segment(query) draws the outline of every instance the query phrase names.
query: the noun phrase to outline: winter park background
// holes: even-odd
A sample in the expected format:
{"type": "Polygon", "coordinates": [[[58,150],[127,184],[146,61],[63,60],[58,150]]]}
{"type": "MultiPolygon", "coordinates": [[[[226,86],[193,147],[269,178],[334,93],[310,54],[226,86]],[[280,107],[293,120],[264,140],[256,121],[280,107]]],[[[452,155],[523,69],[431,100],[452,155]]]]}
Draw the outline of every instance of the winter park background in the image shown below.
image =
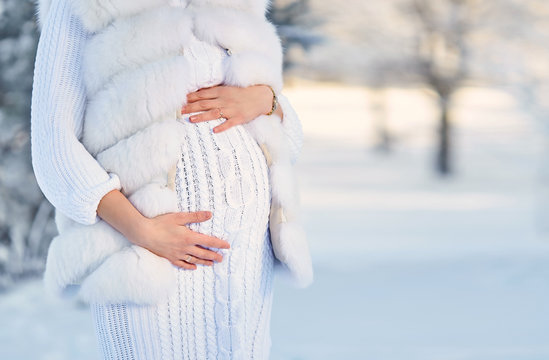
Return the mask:
{"type": "MultiPolygon", "coordinates": [[[[295,290],[277,281],[272,322],[272,359],[465,360],[549,360],[549,113],[549,2],[542,0],[308,0],[275,1],[272,16],[286,44],[286,92],[301,118],[306,142],[297,165],[306,225],[315,268],[315,283],[307,290],[295,290]]],[[[48,243],[55,234],[52,207],[36,185],[30,162],[30,93],[37,35],[31,0],[0,0],[0,359],[66,360],[99,358],[90,317],[84,304],[45,297],[40,279],[48,243]]]]}

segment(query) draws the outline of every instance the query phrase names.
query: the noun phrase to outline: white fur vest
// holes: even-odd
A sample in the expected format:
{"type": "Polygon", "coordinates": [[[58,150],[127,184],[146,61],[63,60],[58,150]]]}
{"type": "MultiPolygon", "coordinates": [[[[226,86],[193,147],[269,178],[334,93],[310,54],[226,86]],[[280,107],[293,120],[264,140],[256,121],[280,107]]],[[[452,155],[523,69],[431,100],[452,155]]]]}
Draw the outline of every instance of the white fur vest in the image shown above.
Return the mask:
{"type": "MultiPolygon", "coordinates": [[[[174,188],[175,166],[178,160],[184,125],[177,120],[189,89],[187,60],[181,55],[192,32],[201,40],[230,49],[224,84],[236,86],[270,84],[279,93],[282,88],[282,48],[274,26],[264,18],[269,0],[188,0],[186,6],[170,4],[170,0],[70,0],[85,28],[93,34],[84,52],[84,80],[88,97],[82,140],[84,145],[106,170],[119,176],[123,192],[137,209],[147,217],[178,211],[177,196],[174,188]]],[[[167,295],[176,278],[177,268],[166,259],[132,243],[103,220],[91,225],[80,224],[56,211],[56,222],[59,233],[50,244],[44,278],[47,288],[56,294],[72,293],[75,288],[80,298],[86,301],[153,303],[167,295]]],[[[245,126],[262,148],[268,163],[272,197],[269,227],[276,260],[275,271],[298,287],[308,286],[312,282],[313,272],[307,241],[301,225],[296,181],[288,146],[278,116],[259,116],[245,126]]],[[[51,0],[40,0],[39,5],[39,21],[44,18],[51,0]]]]}

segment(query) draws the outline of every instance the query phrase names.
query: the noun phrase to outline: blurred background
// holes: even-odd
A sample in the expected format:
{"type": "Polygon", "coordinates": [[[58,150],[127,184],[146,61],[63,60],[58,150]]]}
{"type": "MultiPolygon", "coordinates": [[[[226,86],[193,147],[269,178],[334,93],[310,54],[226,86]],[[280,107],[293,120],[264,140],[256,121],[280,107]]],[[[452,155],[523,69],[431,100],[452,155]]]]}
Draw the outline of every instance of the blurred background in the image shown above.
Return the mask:
{"type": "MultiPolygon", "coordinates": [[[[297,165],[306,225],[315,268],[315,282],[309,289],[297,290],[277,281],[272,323],[272,359],[521,360],[549,359],[549,74],[549,2],[542,0],[276,0],[269,16],[277,25],[286,50],[285,92],[302,120],[306,142],[297,165]]],[[[35,52],[38,36],[32,0],[0,0],[0,359],[98,359],[98,354],[89,310],[81,303],[46,298],[40,278],[49,241],[56,235],[52,208],[35,183],[30,160],[30,98],[35,52]]]]}

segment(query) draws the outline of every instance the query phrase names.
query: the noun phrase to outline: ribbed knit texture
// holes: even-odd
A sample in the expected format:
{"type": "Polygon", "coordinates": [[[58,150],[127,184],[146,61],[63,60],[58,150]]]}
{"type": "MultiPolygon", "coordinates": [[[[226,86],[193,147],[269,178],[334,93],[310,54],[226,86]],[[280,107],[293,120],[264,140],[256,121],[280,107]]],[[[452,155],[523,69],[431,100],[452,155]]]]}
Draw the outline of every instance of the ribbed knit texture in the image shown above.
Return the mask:
{"type": "MultiPolygon", "coordinates": [[[[225,239],[231,243],[231,250],[221,250],[225,258],[211,267],[199,265],[196,271],[179,269],[172,296],[155,305],[139,306],[131,303],[109,304],[91,303],[99,347],[104,359],[137,359],[146,360],[169,359],[267,359],[271,348],[270,323],[273,293],[272,287],[274,258],[268,228],[271,194],[266,160],[260,148],[244,127],[238,126],[218,134],[210,132],[222,119],[192,124],[183,119],[187,132],[181,143],[181,156],[176,175],[176,187],[181,211],[211,210],[213,217],[209,221],[188,225],[193,230],[225,239]]],[[[111,190],[120,188],[120,180],[116,174],[106,172],[80,142],[86,102],[86,95],[81,70],[83,49],[91,35],[83,29],[79,19],[73,15],[69,0],[56,0],[52,4],[42,29],[37,54],[32,98],[31,137],[33,167],[38,184],[49,201],[67,216],[80,223],[91,224],[99,221],[96,211],[100,199],[111,190]]],[[[194,37],[193,42],[183,52],[194,66],[192,75],[197,89],[219,83],[223,78],[225,50],[200,42],[194,37]]],[[[283,127],[295,160],[302,144],[302,127],[286,97],[279,93],[280,104],[284,113],[283,127]]]]}
{"type": "MultiPolygon", "coordinates": [[[[268,223],[271,197],[267,163],[259,146],[243,126],[237,126],[218,134],[213,134],[212,129],[223,122],[219,119],[195,124],[189,123],[187,114],[182,121],[186,128],[186,135],[181,144],[181,155],[176,174],[176,187],[180,211],[211,210],[213,217],[208,221],[188,225],[192,230],[225,239],[232,245],[229,250],[220,250],[224,256],[222,263],[215,263],[212,267],[199,265],[196,270],[179,269],[176,290],[170,298],[154,306],[139,306],[131,304],[91,304],[101,351],[105,359],[184,359],[188,360],[223,359],[268,359],[271,344],[270,327],[274,257],[269,236],[268,223]]],[[[223,49],[198,41],[195,37],[183,53],[194,66],[192,75],[197,89],[219,83],[223,77],[223,59],[227,55],[223,49]]]]}
{"type": "MultiPolygon", "coordinates": [[[[80,142],[86,101],[86,95],[81,72],[83,48],[90,36],[83,28],[78,18],[72,13],[70,0],[57,0],[52,2],[47,16],[44,20],[36,57],[32,98],[31,129],[32,164],[38,184],[48,200],[65,215],[82,224],[93,224],[100,220],[96,213],[97,207],[102,197],[111,190],[121,188],[118,176],[113,173],[107,173],[83,146],[80,142]]],[[[293,109],[284,95],[279,93],[280,104],[284,113],[283,128],[291,146],[294,162],[301,147],[303,135],[301,125],[293,109]]]]}
{"type": "Polygon", "coordinates": [[[34,74],[31,110],[31,140],[32,162],[36,179],[42,191],[48,200],[64,214],[81,223],[90,224],[99,221],[96,210],[100,200],[105,194],[114,189],[120,189],[120,180],[116,174],[107,173],[85,148],[79,140],[81,136],[86,99],[85,90],[81,74],[82,52],[89,35],[83,29],[79,20],[72,14],[69,3],[65,0],[60,0],[53,3],[41,34],[38,46],[34,74]]]}

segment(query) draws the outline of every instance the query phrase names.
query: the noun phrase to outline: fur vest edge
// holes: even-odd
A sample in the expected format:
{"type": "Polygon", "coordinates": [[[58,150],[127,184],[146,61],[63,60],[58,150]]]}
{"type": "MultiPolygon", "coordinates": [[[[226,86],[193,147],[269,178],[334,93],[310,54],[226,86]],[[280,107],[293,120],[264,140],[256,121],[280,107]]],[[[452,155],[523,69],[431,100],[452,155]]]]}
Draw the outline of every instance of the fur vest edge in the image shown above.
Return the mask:
{"type": "MultiPolygon", "coordinates": [[[[183,49],[191,31],[201,39],[232,50],[225,80],[227,85],[246,86],[261,83],[269,84],[279,93],[282,88],[282,49],[275,28],[261,15],[265,10],[263,0],[235,0],[236,5],[252,2],[263,5],[252,11],[244,11],[228,0],[195,0],[186,8],[174,8],[165,0],[108,0],[117,3],[115,12],[103,12],[108,7],[96,5],[106,0],[71,0],[88,30],[95,32],[84,54],[84,78],[90,100],[87,108],[82,142],[106,170],[119,174],[123,192],[137,209],[147,217],[178,211],[174,183],[174,166],[177,160],[183,126],[175,119],[186,93],[192,90],[184,80],[189,66],[176,52],[183,49]],[[108,60],[102,60],[101,55],[109,53],[108,60]],[[134,166],[141,163],[151,164],[145,167],[134,166]],[[127,41],[138,37],[139,42],[127,41]]],[[[76,285],[78,297],[87,302],[111,302],[130,301],[142,304],[154,303],[168,294],[168,290],[175,281],[176,269],[169,261],[133,244],[103,220],[93,225],[82,225],[56,211],[56,222],[59,232],[50,245],[44,278],[47,289],[56,294],[73,294],[76,285]]],[[[296,287],[308,287],[313,281],[312,263],[306,238],[300,219],[297,183],[287,142],[278,117],[263,115],[244,125],[261,147],[268,162],[272,194],[269,228],[276,261],[275,271],[296,287]]],[[[39,4],[39,19],[44,19],[50,0],[41,0],[39,4]]]]}

